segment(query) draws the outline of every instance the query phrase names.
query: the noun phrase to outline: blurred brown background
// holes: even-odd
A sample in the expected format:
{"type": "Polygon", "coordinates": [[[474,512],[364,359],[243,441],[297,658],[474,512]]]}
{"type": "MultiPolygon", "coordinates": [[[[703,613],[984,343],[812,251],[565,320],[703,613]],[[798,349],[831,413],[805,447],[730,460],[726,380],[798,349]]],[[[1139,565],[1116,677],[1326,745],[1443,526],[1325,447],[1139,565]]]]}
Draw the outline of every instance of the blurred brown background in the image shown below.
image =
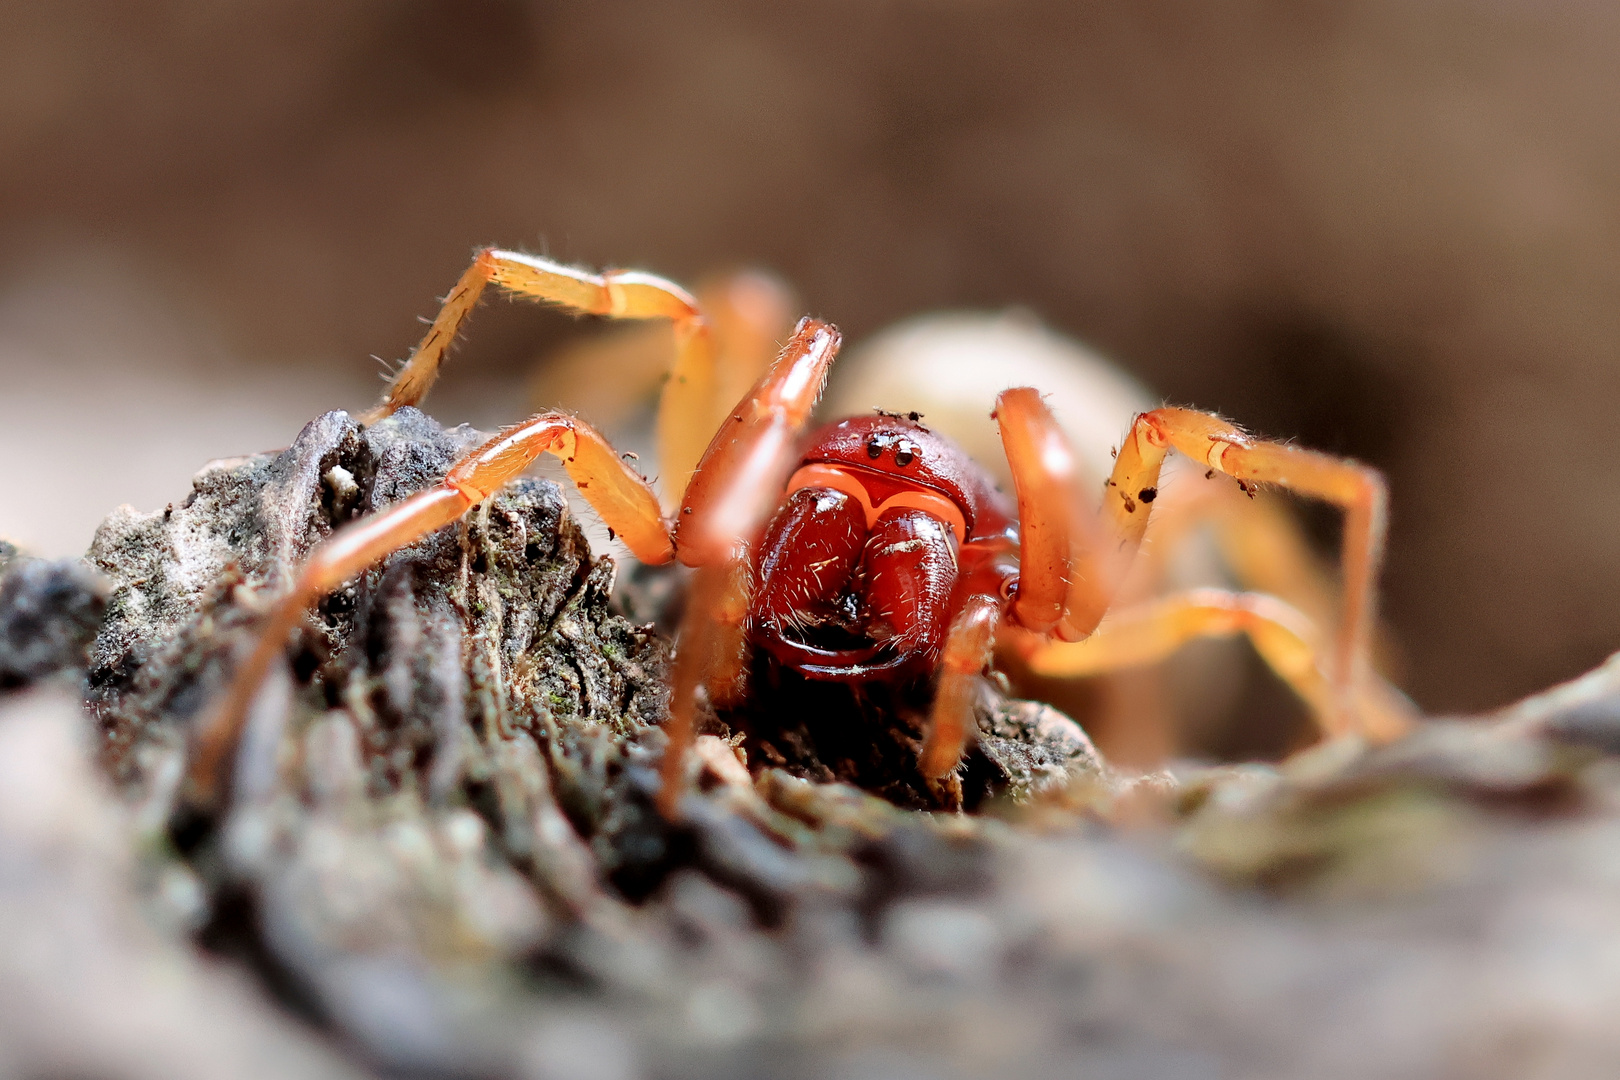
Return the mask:
{"type": "MultiPolygon", "coordinates": [[[[1261,431],[1364,457],[1389,471],[1396,497],[1385,605],[1406,658],[1405,685],[1431,710],[1481,708],[1585,669],[1620,643],[1620,449],[1610,437],[1620,412],[1620,124],[1620,8],[1592,3],[1495,2],[873,2],[548,5],[516,2],[58,3],[0,8],[0,450],[6,463],[0,530],[46,552],[81,551],[98,519],[120,501],[151,509],[180,496],[203,459],[280,445],[324,407],[365,405],[376,391],[374,355],[401,358],[476,244],[502,243],[592,265],[640,266],[686,280],[739,263],[774,267],[856,339],[920,310],[1021,305],[1114,356],[1169,399],[1218,409],[1261,431]]],[[[432,403],[440,418],[491,425],[520,416],[527,367],[579,328],[562,317],[490,303],[432,403]]]]}

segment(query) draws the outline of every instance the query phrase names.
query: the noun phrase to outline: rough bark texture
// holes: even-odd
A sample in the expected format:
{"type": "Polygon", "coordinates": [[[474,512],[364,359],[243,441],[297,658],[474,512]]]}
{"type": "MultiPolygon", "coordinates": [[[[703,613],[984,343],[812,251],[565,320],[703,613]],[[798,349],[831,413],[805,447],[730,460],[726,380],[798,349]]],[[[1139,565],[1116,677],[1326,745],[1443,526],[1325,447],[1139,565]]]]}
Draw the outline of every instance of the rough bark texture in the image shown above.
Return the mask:
{"type": "Polygon", "coordinates": [[[313,544],[343,522],[432,482],[479,435],[406,412],[365,432],[340,412],[316,419],[287,452],[210,465],[185,506],[109,517],[82,569],[0,554],[0,659],[13,674],[0,715],[0,1075],[634,1077],[955,1075],[1132,1077],[1605,1076],[1620,1050],[1620,915],[1612,852],[1620,846],[1620,663],[1490,719],[1433,721],[1402,743],[1376,751],[1339,744],[1275,767],[1223,768],[1134,781],[1109,773],[1067,717],[986,691],[979,748],[954,790],[929,789],[913,771],[918,703],[907,690],[841,699],[758,669],[751,703],[699,740],[678,827],[652,812],[667,646],[613,612],[611,564],[592,558],[554,485],[522,480],[468,520],[396,555],[320,605],[290,647],[239,749],[228,808],[208,819],[176,812],[187,729],[250,643],[265,604],[313,544]],[[919,812],[960,798],[976,813],[919,812]]]}
{"type": "Polygon", "coordinates": [[[47,561],[25,557],[12,545],[0,539],[0,689],[14,688],[62,673],[73,675],[83,668],[85,648],[95,636],[106,606],[102,582],[75,560],[47,561]]]}

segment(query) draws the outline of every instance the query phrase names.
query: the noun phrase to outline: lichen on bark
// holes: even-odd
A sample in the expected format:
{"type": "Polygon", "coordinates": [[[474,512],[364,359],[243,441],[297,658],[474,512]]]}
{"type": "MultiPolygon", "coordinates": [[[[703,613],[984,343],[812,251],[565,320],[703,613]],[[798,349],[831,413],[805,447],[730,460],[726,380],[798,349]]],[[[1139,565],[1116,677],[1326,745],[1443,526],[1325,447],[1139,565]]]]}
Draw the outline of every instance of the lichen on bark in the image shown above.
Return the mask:
{"type": "MultiPolygon", "coordinates": [[[[847,911],[863,920],[914,890],[955,892],[983,885],[988,848],[962,820],[914,815],[835,781],[863,784],[906,806],[958,805],[962,791],[929,789],[914,769],[920,726],[917,695],[862,695],[863,707],[814,721],[874,750],[855,768],[846,753],[824,763],[825,739],[793,737],[809,714],[758,680],[746,715],[710,716],[676,825],[654,812],[670,645],[649,626],[629,623],[613,605],[614,564],[594,557],[556,484],[521,478],[463,520],[393,555],[320,602],[295,635],[236,752],[228,806],[211,818],[187,817],[180,781],[188,734],[252,644],[266,608],[311,549],[343,524],[433,483],[483,435],[405,410],[368,429],[339,412],[314,419],[285,452],[210,463],[184,502],[145,515],[124,507],[102,524],[86,560],[106,584],[108,610],[86,658],[86,701],[101,730],[100,757],[156,846],[197,878],[204,909],[189,915],[210,947],[247,958],[300,1010],[343,1029],[391,1066],[438,1069],[512,1051],[513,1032],[483,1038],[535,1003],[510,988],[547,971],[633,995],[643,1007],[678,990],[634,971],[667,955],[671,908],[645,899],[713,890],[742,904],[746,924],[780,928],[816,911],[847,911]],[[383,990],[415,1001],[404,1014],[367,1004],[383,990]]],[[[1066,717],[985,694],[983,746],[969,769],[975,803],[1105,771],[1085,735],[1066,717]]]]}

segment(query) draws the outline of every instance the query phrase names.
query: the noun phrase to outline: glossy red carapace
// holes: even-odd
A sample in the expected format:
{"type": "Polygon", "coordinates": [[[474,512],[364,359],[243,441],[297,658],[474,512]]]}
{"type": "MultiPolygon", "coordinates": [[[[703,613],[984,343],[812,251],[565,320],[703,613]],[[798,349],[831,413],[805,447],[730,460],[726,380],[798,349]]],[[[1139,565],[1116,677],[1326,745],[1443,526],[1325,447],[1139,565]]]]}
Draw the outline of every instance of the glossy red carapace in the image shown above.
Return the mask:
{"type": "Polygon", "coordinates": [[[955,443],[924,425],[916,415],[880,414],[837,421],[813,434],[787,487],[787,495],[759,542],[748,637],[782,663],[813,678],[851,682],[928,673],[936,667],[964,575],[978,577],[988,567],[1002,579],[994,585],[998,594],[1008,590],[1016,574],[1017,532],[1011,504],[955,443]]]}

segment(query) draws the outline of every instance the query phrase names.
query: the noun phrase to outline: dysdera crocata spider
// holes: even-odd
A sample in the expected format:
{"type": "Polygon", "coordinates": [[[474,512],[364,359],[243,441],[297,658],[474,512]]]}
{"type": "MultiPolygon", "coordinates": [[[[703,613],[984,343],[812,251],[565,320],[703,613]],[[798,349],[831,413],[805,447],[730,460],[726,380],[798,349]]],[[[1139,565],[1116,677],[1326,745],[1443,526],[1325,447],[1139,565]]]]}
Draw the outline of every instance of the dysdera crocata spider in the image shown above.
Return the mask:
{"type": "Polygon", "coordinates": [[[212,802],[252,700],[296,623],[320,596],[415,540],[458,519],[548,452],[560,459],[579,493],[639,560],[653,565],[677,560],[695,570],[674,654],[660,806],[667,817],[676,812],[701,689],[718,705],[741,694],[749,644],[811,678],[855,682],[938,676],[919,769],[935,779],[955,769],[971,734],[976,687],[1000,632],[1028,657],[1091,672],[1142,662],[1196,636],[1246,631],[1270,666],[1316,708],[1325,732],[1388,736],[1401,722],[1366,693],[1365,652],[1387,500],[1381,477],[1365,465],[1252,437],[1216,415],[1164,407],[1137,415],[1120,447],[1100,505],[1078,484],[1074,453],[1036,388],[1004,389],[993,411],[1016,489],[1010,501],[956,445],[908,413],[842,419],[801,440],[841,341],[833,325],[806,317],[752,388],[733,406],[721,396],[733,369],[754,362],[689,293],[669,281],[639,272],[590,273],[512,251],[480,251],[366,423],[424,399],[455,336],[488,284],[581,313],[672,322],[677,349],[659,412],[661,459],[673,513],[666,515],[651,485],[586,422],[563,412],[546,412],[502,431],[452,466],[442,483],[340,529],[311,553],[222,700],[197,730],[190,773],[194,799],[212,802]],[[1296,611],[1272,596],[1200,590],[1109,615],[1120,581],[1141,543],[1171,448],[1247,486],[1266,482],[1331,502],[1346,512],[1341,620],[1331,658],[1324,658],[1296,611]]]}

